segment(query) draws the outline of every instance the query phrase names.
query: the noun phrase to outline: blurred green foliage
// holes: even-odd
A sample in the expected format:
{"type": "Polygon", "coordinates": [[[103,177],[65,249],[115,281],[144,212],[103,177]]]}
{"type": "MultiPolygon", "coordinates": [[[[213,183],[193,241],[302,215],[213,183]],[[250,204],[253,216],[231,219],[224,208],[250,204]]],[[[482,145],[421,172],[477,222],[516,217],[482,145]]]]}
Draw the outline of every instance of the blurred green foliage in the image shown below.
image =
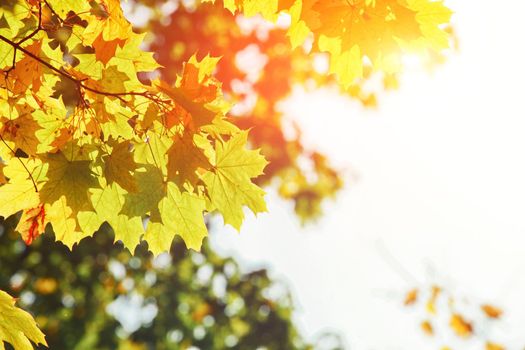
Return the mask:
{"type": "MultiPolygon", "coordinates": [[[[113,241],[112,233],[106,226],[92,238],[83,240],[72,252],[61,244],[55,242],[52,231],[43,235],[30,246],[26,246],[13,229],[18,218],[14,217],[0,222],[0,288],[17,297],[21,306],[34,314],[44,333],[51,349],[120,349],[227,349],[312,349],[317,347],[304,341],[292,321],[293,301],[285,285],[272,280],[265,269],[242,274],[237,263],[231,258],[224,258],[214,253],[206,246],[201,253],[187,250],[181,242],[174,243],[170,253],[154,259],[144,246],[139,246],[134,256],[113,241]]],[[[340,343],[336,336],[329,335],[330,343],[340,343]]],[[[329,348],[342,348],[339,344],[329,348]]],[[[326,342],[325,336],[320,342],[326,342]]]]}

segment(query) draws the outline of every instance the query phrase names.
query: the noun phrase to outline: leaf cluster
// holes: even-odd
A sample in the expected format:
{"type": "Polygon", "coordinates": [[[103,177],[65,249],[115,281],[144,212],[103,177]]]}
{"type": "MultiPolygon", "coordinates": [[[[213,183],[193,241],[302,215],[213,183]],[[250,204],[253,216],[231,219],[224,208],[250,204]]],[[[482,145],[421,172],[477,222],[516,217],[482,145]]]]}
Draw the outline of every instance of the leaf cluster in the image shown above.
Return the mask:
{"type": "Polygon", "coordinates": [[[8,217],[22,211],[18,230],[29,244],[50,224],[58,239],[70,248],[84,238],[91,235],[104,223],[109,223],[115,232],[115,239],[121,241],[132,252],[143,238],[155,255],[168,250],[175,235],[181,235],[189,248],[199,249],[207,232],[204,219],[206,213],[216,212],[222,214],[225,223],[240,229],[244,216],[243,207],[248,207],[255,213],[265,212],[264,193],[252,180],[262,174],[267,163],[257,150],[247,150],[247,133],[228,121],[226,114],[231,106],[222,97],[221,84],[211,75],[219,59],[208,56],[198,60],[194,56],[188,60],[174,83],[170,84],[150,77],[159,66],[152,53],[142,50],[144,35],[135,33],[124,16],[118,0],[78,1],[36,0],[10,1],[0,9],[0,19],[4,24],[0,30],[0,89],[0,156],[2,160],[0,216],[8,217]]]}

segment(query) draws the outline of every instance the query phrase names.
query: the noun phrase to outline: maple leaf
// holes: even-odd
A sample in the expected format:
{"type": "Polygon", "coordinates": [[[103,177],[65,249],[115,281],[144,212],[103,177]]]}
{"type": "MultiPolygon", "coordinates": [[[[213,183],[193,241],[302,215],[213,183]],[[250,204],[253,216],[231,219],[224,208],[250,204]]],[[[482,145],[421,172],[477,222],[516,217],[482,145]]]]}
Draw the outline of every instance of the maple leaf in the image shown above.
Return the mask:
{"type": "MultiPolygon", "coordinates": [[[[196,130],[202,126],[211,124],[215,118],[216,113],[206,108],[205,104],[193,101],[192,99],[187,96],[183,89],[176,87],[172,87],[162,82],[160,82],[156,85],[159,90],[167,95],[175,101],[176,101],[177,106],[181,107],[177,114],[182,115],[182,122],[189,128],[196,130]]],[[[168,122],[167,127],[171,126],[168,122]]]]}
{"type": "Polygon", "coordinates": [[[167,174],[167,153],[173,142],[171,138],[166,135],[154,132],[147,132],[145,135],[147,141],[135,145],[134,155],[137,163],[155,165],[160,171],[160,175],[163,176],[167,174]]]}
{"type": "Polygon", "coordinates": [[[88,196],[88,189],[99,187],[99,183],[90,168],[91,160],[70,160],[61,152],[54,154],[48,154],[46,162],[49,166],[46,176],[47,180],[42,187],[40,191],[40,197],[43,203],[53,204],[65,197],[65,203],[74,213],[78,213],[79,211],[92,209],[88,196]]]}
{"type": "Polygon", "coordinates": [[[165,195],[166,187],[163,174],[161,173],[159,169],[151,165],[147,165],[135,171],[135,180],[138,186],[139,191],[132,193],[126,193],[124,197],[124,202],[121,213],[130,217],[145,215],[157,210],[158,204],[165,195]]]}
{"type": "Polygon", "coordinates": [[[149,249],[156,255],[169,250],[172,240],[176,234],[180,235],[188,248],[200,250],[203,238],[207,236],[207,229],[204,222],[203,213],[205,206],[205,200],[185,191],[181,192],[175,184],[169,183],[167,189],[167,195],[159,202],[159,212],[163,225],[162,231],[154,222],[151,228],[146,231],[145,238],[149,245],[149,249]]]}
{"type": "Polygon", "coordinates": [[[168,165],[167,163],[168,178],[173,181],[182,186],[186,182],[190,183],[192,186],[196,186],[199,179],[197,172],[200,169],[210,170],[211,165],[203,150],[196,145],[193,140],[193,134],[185,133],[181,136],[178,135],[174,136],[174,141],[168,152],[168,165]]]}
{"type": "MultiPolygon", "coordinates": [[[[38,92],[42,83],[43,67],[33,58],[25,54],[24,56],[16,65],[14,70],[8,78],[8,80],[12,79],[14,81],[12,91],[16,94],[21,93],[28,89],[31,85],[32,92],[38,92]]],[[[41,51],[42,43],[41,41],[36,41],[24,49],[34,55],[39,56],[41,51]]],[[[5,83],[6,87],[9,83],[5,83]]]]}
{"type": "Polygon", "coordinates": [[[56,240],[61,242],[70,249],[72,249],[74,245],[78,243],[83,239],[92,235],[95,232],[81,230],[77,222],[76,214],[68,204],[66,196],[62,195],[59,199],[50,204],[45,203],[45,210],[47,219],[52,225],[56,240]]]}
{"type": "Polygon", "coordinates": [[[114,182],[118,183],[122,188],[129,192],[137,192],[137,185],[133,177],[133,173],[137,167],[132,151],[131,152],[132,146],[128,140],[114,145],[110,155],[105,157],[104,166],[104,174],[108,183],[111,184],[114,182]]]}
{"type": "Polygon", "coordinates": [[[86,231],[92,231],[98,227],[104,222],[110,223],[115,235],[115,241],[121,241],[128,250],[133,253],[134,250],[139,243],[144,231],[141,215],[126,215],[120,213],[123,207],[125,199],[126,191],[115,183],[99,189],[95,189],[91,190],[91,201],[96,213],[85,212],[80,214],[79,219],[79,225],[86,231]]]}
{"type": "Polygon", "coordinates": [[[44,335],[38,328],[32,316],[24,310],[20,309],[15,306],[15,299],[8,295],[8,294],[0,290],[0,349],[4,349],[3,341],[10,344],[17,350],[32,350],[34,346],[30,343],[41,344],[47,346],[44,335]]]}
{"type": "Polygon", "coordinates": [[[22,210],[37,207],[40,201],[35,182],[39,180],[39,174],[42,169],[41,163],[31,160],[15,159],[9,161],[8,165],[4,167],[3,171],[5,176],[9,177],[9,182],[0,187],[0,216],[6,218],[22,210]]]}
{"type": "Polygon", "coordinates": [[[41,128],[41,127],[33,118],[29,113],[26,113],[15,119],[3,121],[3,125],[0,131],[4,139],[13,142],[20,150],[29,155],[36,155],[40,141],[36,135],[41,128]]]}
{"type": "Polygon", "coordinates": [[[117,49],[117,47],[123,47],[126,41],[118,38],[113,40],[107,41],[103,39],[103,34],[99,34],[95,40],[93,41],[92,45],[95,51],[95,55],[97,59],[105,65],[114,57],[117,49]]]}
{"type": "MultiPolygon", "coordinates": [[[[162,81],[156,82],[156,87],[162,92],[174,100],[180,109],[176,109],[176,115],[182,115],[181,120],[184,126],[194,131],[198,131],[203,126],[212,124],[218,113],[213,108],[212,103],[218,98],[220,85],[211,77],[212,70],[219,58],[214,58],[207,56],[199,62],[194,55],[184,66],[182,76],[175,86],[170,86],[166,83],[162,81]]],[[[168,128],[173,125],[167,124],[168,128]]]]}
{"type": "MultiPolygon", "coordinates": [[[[4,25],[0,28],[0,34],[14,37],[18,36],[25,25],[24,20],[31,16],[31,9],[27,3],[18,1],[10,1],[8,2],[4,0],[3,3],[7,2],[4,6],[0,7],[0,20],[2,20],[4,25]]],[[[0,62],[5,58],[1,55],[0,62]]],[[[12,59],[11,56],[7,60],[12,59]]],[[[10,64],[9,60],[6,63],[10,64]]]]}
{"type": "Polygon", "coordinates": [[[152,52],[147,52],[141,49],[141,45],[143,44],[146,33],[140,34],[130,33],[125,45],[121,47],[117,47],[114,57],[111,59],[111,63],[117,64],[125,72],[133,71],[140,72],[151,72],[162,66],[154,59],[152,52]]]}
{"type": "Polygon", "coordinates": [[[131,26],[124,16],[120,4],[120,0],[100,0],[97,4],[96,8],[92,11],[96,19],[91,20],[85,30],[82,34],[84,39],[85,44],[90,45],[94,42],[99,35],[102,35],[102,40],[109,42],[116,39],[127,39],[131,31],[131,26]]]}
{"type": "Polygon", "coordinates": [[[15,231],[19,232],[27,245],[30,245],[36,237],[44,232],[47,222],[46,218],[44,205],[39,205],[38,207],[24,210],[15,231]]]}
{"type": "Polygon", "coordinates": [[[16,183],[9,183],[0,187],[0,194],[2,201],[0,204],[0,216],[6,218],[26,208],[30,208],[39,204],[39,197],[32,182],[28,179],[24,181],[19,181],[16,183]]]}
{"type": "Polygon", "coordinates": [[[248,132],[244,131],[236,135],[226,142],[217,142],[211,162],[213,169],[203,175],[203,180],[207,187],[210,200],[212,207],[218,210],[223,215],[225,223],[231,225],[239,231],[244,217],[242,206],[248,206],[255,214],[267,211],[264,199],[265,192],[251,182],[251,179],[256,177],[262,174],[264,169],[268,163],[260,154],[259,151],[249,151],[244,149],[247,141],[248,132]]]}

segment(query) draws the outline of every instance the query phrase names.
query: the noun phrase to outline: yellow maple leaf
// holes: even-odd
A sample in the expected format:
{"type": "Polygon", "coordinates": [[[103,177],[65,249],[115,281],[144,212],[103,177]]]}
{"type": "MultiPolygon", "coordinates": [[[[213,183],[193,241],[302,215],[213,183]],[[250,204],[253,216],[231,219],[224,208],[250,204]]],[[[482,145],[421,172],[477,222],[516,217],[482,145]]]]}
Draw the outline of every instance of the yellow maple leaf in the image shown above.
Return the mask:
{"type": "Polygon", "coordinates": [[[123,142],[114,144],[113,149],[109,155],[104,160],[104,174],[108,183],[108,184],[117,183],[124,189],[129,192],[137,192],[137,184],[132,174],[137,167],[133,155],[130,141],[125,141],[123,142]]]}
{"type": "Polygon", "coordinates": [[[181,186],[186,182],[190,183],[192,186],[196,186],[198,180],[199,180],[197,172],[200,169],[210,169],[211,165],[203,150],[196,145],[193,140],[193,134],[189,133],[184,133],[182,136],[176,135],[172,146],[168,151],[168,164],[167,162],[168,179],[172,180],[181,186]]]}
{"type": "Polygon", "coordinates": [[[62,195],[59,199],[50,204],[45,204],[45,210],[47,219],[52,223],[53,230],[55,234],[56,240],[61,242],[70,249],[84,238],[91,236],[95,232],[84,231],[79,228],[73,210],[68,205],[66,196],[62,195]]]}
{"type": "Polygon", "coordinates": [[[90,168],[91,161],[87,160],[70,160],[61,152],[54,154],[49,154],[46,159],[46,162],[49,166],[46,176],[47,180],[40,191],[40,197],[43,203],[52,204],[62,198],[66,198],[66,202],[76,216],[79,211],[92,209],[88,196],[88,189],[99,187],[99,183],[90,168]]]}
{"type": "MultiPolygon", "coordinates": [[[[175,234],[180,235],[188,248],[200,250],[203,238],[207,236],[207,229],[204,222],[203,213],[205,206],[205,200],[185,191],[181,192],[174,183],[168,183],[166,197],[163,198],[159,204],[159,212],[166,231],[170,232],[169,236],[162,237],[170,246],[175,234]]],[[[149,235],[147,231],[145,238],[149,242],[149,235]]],[[[152,251],[157,255],[160,251],[152,251]]]]}
{"type": "Polygon", "coordinates": [[[69,0],[46,0],[53,9],[63,20],[67,20],[67,15],[71,12],[78,13],[84,13],[90,11],[91,7],[89,1],[69,0]]]}
{"type": "Polygon", "coordinates": [[[0,187],[0,216],[6,218],[22,210],[38,207],[40,201],[36,185],[38,181],[41,168],[41,162],[30,160],[18,159],[14,158],[9,161],[8,165],[4,167],[3,171],[5,176],[9,177],[9,182],[0,187]]]}
{"type": "Polygon", "coordinates": [[[133,253],[136,247],[140,242],[141,237],[144,233],[144,229],[141,215],[126,215],[120,213],[122,209],[127,192],[115,183],[102,188],[91,190],[91,201],[96,213],[85,212],[81,212],[78,218],[79,224],[83,230],[92,232],[104,222],[110,223],[115,235],[115,241],[121,241],[128,250],[133,253]]]}
{"type": "Polygon", "coordinates": [[[38,328],[32,316],[25,311],[15,306],[15,300],[5,292],[0,291],[0,349],[4,349],[3,341],[10,344],[17,350],[32,350],[34,346],[30,343],[41,344],[47,346],[44,335],[38,328]]]}
{"type": "Polygon", "coordinates": [[[481,308],[484,313],[487,317],[492,319],[496,319],[500,318],[503,313],[503,312],[501,309],[489,304],[488,304],[481,305],[481,308]]]}
{"type": "Polygon", "coordinates": [[[131,31],[131,25],[125,17],[121,8],[120,0],[101,0],[97,3],[97,7],[93,11],[95,19],[91,20],[82,34],[85,44],[90,45],[95,41],[100,34],[102,34],[102,39],[107,42],[117,39],[122,39],[126,40],[129,36],[131,31]]]}
{"type": "Polygon", "coordinates": [[[3,125],[0,132],[5,140],[13,142],[18,149],[29,155],[36,155],[40,140],[36,137],[36,133],[42,128],[40,126],[29,113],[25,113],[15,119],[7,120],[3,121],[3,125]]]}
{"type": "Polygon", "coordinates": [[[225,223],[231,225],[239,231],[244,217],[242,207],[246,206],[252,210],[255,214],[267,211],[264,199],[265,192],[250,181],[261,174],[268,163],[258,151],[249,151],[245,149],[248,133],[247,131],[243,131],[234,136],[226,142],[217,142],[211,162],[213,167],[211,171],[207,172],[203,175],[203,179],[208,189],[211,207],[222,213],[225,223]]]}

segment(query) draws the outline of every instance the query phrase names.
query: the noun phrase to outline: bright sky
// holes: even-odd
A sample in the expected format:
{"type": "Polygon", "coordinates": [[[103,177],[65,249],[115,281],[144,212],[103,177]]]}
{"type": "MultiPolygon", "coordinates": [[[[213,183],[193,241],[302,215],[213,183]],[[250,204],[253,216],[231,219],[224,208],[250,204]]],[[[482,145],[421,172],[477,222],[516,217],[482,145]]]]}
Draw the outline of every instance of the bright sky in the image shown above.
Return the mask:
{"type": "MultiPolygon", "coordinates": [[[[272,194],[268,196],[270,213],[247,220],[240,236],[227,229],[212,236],[213,243],[222,253],[232,253],[243,261],[245,267],[270,266],[273,275],[288,281],[300,306],[296,318],[305,334],[312,336],[325,329],[340,330],[353,349],[439,349],[440,342],[431,343],[418,329],[418,316],[401,307],[402,293],[412,285],[391,267],[377,246],[381,240],[394,257],[421,282],[438,281],[477,302],[495,302],[507,311],[500,327],[490,330],[497,340],[517,350],[525,346],[525,168],[525,3],[521,0],[450,1],[446,3],[456,11],[454,19],[462,50],[431,75],[416,71],[406,74],[399,91],[392,92],[380,99],[380,110],[366,113],[357,104],[324,91],[307,96],[298,91],[286,110],[303,125],[307,140],[329,154],[338,165],[352,169],[359,174],[359,182],[348,185],[334,203],[327,204],[325,217],[316,225],[301,228],[288,205],[272,194]],[[430,265],[436,271],[434,280],[428,271],[430,265]]],[[[454,349],[481,349],[480,344],[459,342],[454,349]]]]}

